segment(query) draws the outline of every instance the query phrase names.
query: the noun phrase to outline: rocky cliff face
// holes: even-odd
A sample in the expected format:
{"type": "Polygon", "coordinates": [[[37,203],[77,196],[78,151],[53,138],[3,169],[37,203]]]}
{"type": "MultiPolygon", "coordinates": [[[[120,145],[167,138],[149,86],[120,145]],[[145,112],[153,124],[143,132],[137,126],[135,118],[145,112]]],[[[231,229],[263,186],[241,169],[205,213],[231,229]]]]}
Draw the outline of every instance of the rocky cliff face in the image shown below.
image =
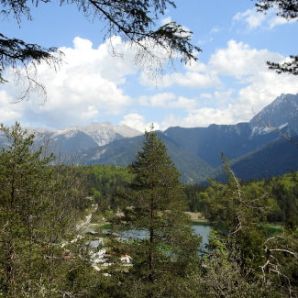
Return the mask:
{"type": "Polygon", "coordinates": [[[275,99],[272,103],[267,106],[254,117],[251,119],[250,124],[255,134],[256,133],[266,133],[271,131],[275,129],[282,129],[286,127],[294,134],[298,134],[298,94],[295,95],[291,94],[283,94],[275,99]]]}

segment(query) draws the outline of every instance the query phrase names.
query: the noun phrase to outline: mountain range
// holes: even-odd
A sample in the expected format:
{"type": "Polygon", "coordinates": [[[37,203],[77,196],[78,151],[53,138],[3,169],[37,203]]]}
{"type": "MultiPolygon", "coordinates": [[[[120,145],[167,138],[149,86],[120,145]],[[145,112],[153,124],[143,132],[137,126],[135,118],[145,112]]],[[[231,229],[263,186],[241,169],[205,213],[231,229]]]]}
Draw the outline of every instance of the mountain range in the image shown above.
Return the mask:
{"type": "MultiPolygon", "coordinates": [[[[267,178],[287,172],[298,170],[298,94],[283,94],[263,109],[248,122],[231,125],[217,125],[213,124],[207,127],[188,128],[176,127],[171,127],[164,131],[158,131],[159,137],[165,144],[171,157],[181,174],[182,180],[189,183],[199,183],[211,178],[225,179],[221,167],[222,162],[221,157],[223,155],[230,160],[231,165],[237,176],[243,180],[248,180],[262,178],[267,178]]],[[[49,152],[53,152],[57,157],[59,162],[78,164],[109,164],[125,166],[131,163],[142,146],[144,137],[141,132],[123,125],[116,126],[108,123],[103,123],[86,126],[55,131],[37,129],[33,130],[36,136],[35,146],[46,145],[49,152]]],[[[0,144],[4,142],[0,136],[0,144]]]]}

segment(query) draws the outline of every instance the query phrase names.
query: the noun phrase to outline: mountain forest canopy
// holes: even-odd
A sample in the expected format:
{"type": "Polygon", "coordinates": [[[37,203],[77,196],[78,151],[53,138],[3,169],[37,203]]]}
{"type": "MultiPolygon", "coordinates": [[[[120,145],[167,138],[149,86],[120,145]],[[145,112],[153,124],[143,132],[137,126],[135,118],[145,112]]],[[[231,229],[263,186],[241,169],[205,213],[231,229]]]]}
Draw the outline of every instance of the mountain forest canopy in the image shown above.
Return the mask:
{"type": "Polygon", "coordinates": [[[157,135],[151,132],[146,134],[145,141],[133,164],[127,168],[107,166],[65,166],[52,164],[53,157],[46,155],[45,148],[32,148],[34,137],[17,124],[11,128],[0,127],[8,145],[0,151],[0,297],[103,297],[107,298],[140,297],[197,297],[271,297],[298,297],[297,271],[298,265],[297,220],[298,216],[297,187],[297,173],[288,174],[281,177],[242,184],[227,164],[225,168],[228,178],[227,184],[211,181],[208,187],[184,186],[178,180],[179,175],[157,135]],[[203,249],[198,247],[199,239],[193,234],[186,211],[194,211],[212,224],[209,245],[203,249]]]}

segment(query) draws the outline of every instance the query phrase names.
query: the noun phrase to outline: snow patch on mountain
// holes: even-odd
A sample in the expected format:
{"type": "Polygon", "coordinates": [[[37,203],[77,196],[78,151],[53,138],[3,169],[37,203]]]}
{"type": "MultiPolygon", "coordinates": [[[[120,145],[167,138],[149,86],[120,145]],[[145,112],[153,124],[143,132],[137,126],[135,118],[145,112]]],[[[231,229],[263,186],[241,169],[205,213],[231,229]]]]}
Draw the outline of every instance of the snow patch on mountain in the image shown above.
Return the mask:
{"type": "Polygon", "coordinates": [[[264,108],[255,116],[251,119],[250,124],[252,130],[252,134],[264,134],[269,133],[275,130],[282,130],[286,128],[286,127],[293,132],[298,133],[298,94],[283,94],[278,97],[270,104],[264,108]]]}
{"type": "Polygon", "coordinates": [[[107,123],[96,123],[83,127],[80,128],[80,130],[92,137],[95,142],[100,146],[103,146],[115,140],[123,138],[128,138],[137,136],[142,134],[142,133],[136,130],[124,125],[113,125],[110,123],[105,122],[107,123]]]}
{"type": "Polygon", "coordinates": [[[90,125],[86,126],[70,128],[63,129],[54,131],[55,130],[41,129],[29,129],[28,132],[30,133],[34,133],[37,138],[40,138],[46,136],[51,140],[58,141],[62,139],[69,140],[75,138],[80,138],[84,134],[88,136],[99,146],[103,146],[108,144],[113,141],[124,138],[129,138],[137,136],[142,134],[141,132],[129,127],[125,125],[114,125],[107,123],[94,123],[90,125]]]}

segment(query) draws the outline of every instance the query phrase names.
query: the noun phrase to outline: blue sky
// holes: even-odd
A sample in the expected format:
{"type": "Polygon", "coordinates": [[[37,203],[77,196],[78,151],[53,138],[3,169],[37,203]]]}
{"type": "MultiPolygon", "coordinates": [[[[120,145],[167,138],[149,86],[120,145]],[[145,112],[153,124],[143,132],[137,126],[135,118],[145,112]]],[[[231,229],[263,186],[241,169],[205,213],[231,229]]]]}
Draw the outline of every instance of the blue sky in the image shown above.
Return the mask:
{"type": "Polygon", "coordinates": [[[6,124],[10,124],[17,120],[27,126],[55,128],[61,128],[97,122],[111,122],[117,124],[125,124],[142,130],[152,122],[161,130],[171,126],[205,126],[212,123],[229,124],[247,120],[281,93],[298,93],[298,78],[287,75],[277,75],[266,68],[266,60],[282,61],[290,54],[298,53],[298,45],[294,38],[298,32],[297,22],[289,23],[275,15],[274,11],[265,14],[257,13],[253,5],[253,1],[245,0],[211,0],[207,1],[189,0],[176,0],[177,9],[169,9],[160,22],[174,20],[193,31],[193,43],[201,47],[203,51],[199,56],[198,62],[186,66],[177,63],[171,68],[165,67],[163,72],[156,74],[150,71],[149,63],[143,67],[137,64],[134,54],[138,51],[115,36],[111,41],[104,40],[104,24],[86,17],[72,5],[42,4],[32,10],[33,21],[29,21],[24,18],[19,26],[13,18],[1,18],[1,30],[4,34],[42,45],[59,47],[64,53],[64,61],[56,71],[45,65],[38,66],[36,76],[47,88],[47,99],[37,90],[30,93],[27,99],[20,103],[14,103],[24,88],[21,81],[10,71],[6,72],[10,82],[0,87],[0,120],[6,124]]]}

